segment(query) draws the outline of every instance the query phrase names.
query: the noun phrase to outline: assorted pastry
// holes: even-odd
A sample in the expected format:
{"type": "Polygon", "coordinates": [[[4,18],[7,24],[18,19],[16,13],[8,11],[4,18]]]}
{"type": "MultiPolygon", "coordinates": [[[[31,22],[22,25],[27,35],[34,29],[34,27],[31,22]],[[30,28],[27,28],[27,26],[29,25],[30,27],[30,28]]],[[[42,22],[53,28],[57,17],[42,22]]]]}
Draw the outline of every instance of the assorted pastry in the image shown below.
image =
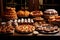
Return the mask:
{"type": "Polygon", "coordinates": [[[60,16],[58,16],[58,12],[54,9],[46,9],[48,10],[44,11],[44,15],[43,13],[42,11],[37,11],[37,10],[30,12],[26,10],[25,11],[21,10],[16,13],[15,9],[16,11],[16,9],[11,7],[7,7],[5,13],[2,13],[2,19],[11,20],[7,22],[4,22],[0,23],[0,33],[14,33],[15,31],[19,33],[31,33],[35,34],[42,33],[55,33],[59,32],[59,30],[58,26],[56,26],[50,25],[54,23],[51,22],[54,22],[55,24],[55,21],[57,25],[60,21],[60,16]],[[25,17],[29,17],[29,15],[34,17],[36,18],[22,18],[25,17]],[[47,24],[47,21],[46,23],[44,19],[45,18],[45,19],[49,19],[47,20],[50,24],[47,24]],[[42,17],[41,17],[43,14],[44,16],[45,17],[43,19],[42,17]],[[18,17],[21,17],[19,20],[18,17]],[[31,23],[32,25],[28,24],[31,23]],[[34,23],[34,22],[35,22],[36,23],[34,23]],[[26,23],[27,23],[27,24],[26,25],[26,23]],[[19,26],[19,24],[20,24],[20,25],[19,26]],[[33,23],[33,24],[32,24],[32,23],[33,23]]]}
{"type": "Polygon", "coordinates": [[[21,10],[17,12],[17,16],[20,17],[28,17],[30,13],[29,11],[25,10],[26,11],[21,10]]]}
{"type": "Polygon", "coordinates": [[[37,28],[41,27],[42,24],[46,24],[45,20],[44,22],[36,22],[35,21],[34,26],[37,28]]]}
{"type": "Polygon", "coordinates": [[[9,24],[6,24],[6,22],[2,22],[1,24],[0,22],[0,33],[4,34],[13,33],[14,33],[14,30],[16,29],[12,28],[14,27],[9,24]]]}
{"type": "Polygon", "coordinates": [[[16,31],[20,33],[33,33],[31,32],[35,31],[35,26],[31,25],[18,25],[20,26],[16,26],[16,31]]]}
{"type": "Polygon", "coordinates": [[[51,23],[51,24],[60,26],[60,16],[55,16],[54,18],[52,17],[47,20],[51,23]]]}
{"type": "Polygon", "coordinates": [[[15,8],[9,7],[7,7],[5,13],[2,13],[2,18],[8,20],[14,20],[18,18],[16,13],[15,8]]]}
{"type": "Polygon", "coordinates": [[[55,17],[51,17],[47,20],[50,22],[58,22],[56,23],[60,22],[60,16],[53,16],[55,17]]]}
{"type": "Polygon", "coordinates": [[[54,9],[46,9],[48,10],[44,11],[44,17],[48,19],[50,16],[58,16],[58,12],[54,9]]]}
{"type": "Polygon", "coordinates": [[[30,15],[35,17],[39,17],[43,15],[43,13],[44,12],[40,11],[35,10],[37,11],[32,11],[30,15]]]}
{"type": "Polygon", "coordinates": [[[37,31],[41,33],[55,33],[59,32],[59,30],[58,26],[53,26],[49,24],[43,24],[35,29],[37,30],[37,31]]]}

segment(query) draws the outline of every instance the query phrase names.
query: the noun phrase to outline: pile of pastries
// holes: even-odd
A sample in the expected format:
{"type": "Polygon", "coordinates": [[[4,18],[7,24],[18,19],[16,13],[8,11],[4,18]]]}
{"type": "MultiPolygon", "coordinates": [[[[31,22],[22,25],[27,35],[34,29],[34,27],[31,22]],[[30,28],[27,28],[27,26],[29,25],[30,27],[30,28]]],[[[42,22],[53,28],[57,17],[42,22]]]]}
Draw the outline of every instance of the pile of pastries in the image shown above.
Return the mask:
{"type": "Polygon", "coordinates": [[[60,16],[53,16],[48,19],[49,23],[51,23],[51,24],[60,26],[60,16]]]}
{"type": "Polygon", "coordinates": [[[17,12],[17,16],[20,17],[28,17],[30,13],[29,11],[25,10],[26,11],[21,10],[17,12]]]}
{"type": "Polygon", "coordinates": [[[54,26],[47,24],[43,24],[41,25],[36,27],[36,30],[41,33],[55,33],[59,32],[58,26],[54,26]]]}
{"type": "Polygon", "coordinates": [[[53,16],[48,19],[51,21],[60,21],[60,16],[53,16]]]}
{"type": "Polygon", "coordinates": [[[28,17],[29,15],[35,17],[44,15],[43,14],[43,12],[42,11],[38,11],[38,10],[30,12],[26,10],[25,11],[21,10],[17,12],[18,17],[28,17]]]}
{"type": "Polygon", "coordinates": [[[58,16],[58,12],[55,9],[48,9],[48,10],[44,11],[44,15],[42,11],[38,11],[38,10],[32,11],[32,12],[27,11],[27,10],[23,11],[23,10],[20,10],[17,12],[15,11],[16,9],[11,7],[7,7],[5,13],[2,14],[2,19],[10,20],[9,22],[7,22],[5,24],[3,23],[3,25],[0,24],[0,33],[14,33],[15,31],[20,33],[33,33],[34,31],[42,32],[42,33],[55,33],[59,31],[59,29],[58,26],[51,26],[51,24],[48,24],[46,23],[45,19],[49,19],[47,20],[49,23],[52,23],[52,22],[60,22],[60,16],[58,16]],[[29,18],[29,16],[33,18],[29,18]],[[28,23],[32,23],[32,25],[28,23]],[[43,14],[44,18],[42,17],[43,14]],[[28,17],[28,18],[25,18],[25,17],[28,17]],[[46,18],[44,19],[44,18],[46,18]],[[14,31],[14,30],[16,30],[14,31]],[[32,16],[33,16],[33,17],[32,16]],[[21,18],[20,18],[21,17],[21,18]],[[18,19],[19,18],[19,19],[18,19]],[[27,23],[27,24],[26,24],[27,23]]]}
{"type": "Polygon", "coordinates": [[[0,33],[4,34],[13,33],[14,33],[14,27],[9,25],[5,22],[1,22],[3,23],[0,23],[0,33]]]}
{"type": "Polygon", "coordinates": [[[5,13],[2,13],[2,18],[8,20],[14,20],[18,18],[15,10],[17,9],[11,7],[7,7],[5,13]]]}
{"type": "Polygon", "coordinates": [[[50,16],[58,16],[58,12],[54,9],[48,9],[44,11],[44,16],[47,20],[50,16]]]}
{"type": "Polygon", "coordinates": [[[33,33],[31,32],[35,31],[35,26],[31,25],[18,25],[20,26],[16,27],[16,31],[20,33],[33,33]]]}

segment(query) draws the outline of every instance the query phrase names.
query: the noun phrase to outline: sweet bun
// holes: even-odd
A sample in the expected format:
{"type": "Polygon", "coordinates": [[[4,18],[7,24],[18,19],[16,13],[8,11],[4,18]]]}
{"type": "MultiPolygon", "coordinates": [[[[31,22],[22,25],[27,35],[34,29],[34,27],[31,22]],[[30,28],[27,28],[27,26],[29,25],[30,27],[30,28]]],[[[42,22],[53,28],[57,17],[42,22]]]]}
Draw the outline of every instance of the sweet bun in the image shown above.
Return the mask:
{"type": "Polygon", "coordinates": [[[25,16],[29,16],[30,12],[29,11],[25,11],[25,16]]]}

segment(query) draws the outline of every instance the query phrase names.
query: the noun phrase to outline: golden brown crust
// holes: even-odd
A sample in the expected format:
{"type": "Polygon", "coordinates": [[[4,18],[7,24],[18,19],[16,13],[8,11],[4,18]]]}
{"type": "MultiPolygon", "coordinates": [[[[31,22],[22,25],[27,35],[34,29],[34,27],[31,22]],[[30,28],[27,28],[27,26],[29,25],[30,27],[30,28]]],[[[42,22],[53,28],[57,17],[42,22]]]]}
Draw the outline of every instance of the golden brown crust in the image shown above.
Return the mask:
{"type": "Polygon", "coordinates": [[[13,20],[18,18],[16,13],[15,8],[7,7],[6,11],[4,11],[6,12],[2,14],[2,17],[8,20],[12,20],[11,19],[13,20]]]}
{"type": "Polygon", "coordinates": [[[35,27],[30,25],[21,25],[18,27],[16,27],[16,31],[18,32],[22,32],[23,34],[23,32],[27,33],[32,32],[35,30],[35,27]]]}
{"type": "Polygon", "coordinates": [[[41,11],[32,11],[30,15],[35,16],[39,16],[43,15],[43,12],[41,11]]]}
{"type": "Polygon", "coordinates": [[[60,16],[55,16],[56,19],[60,19],[60,16]]]}
{"type": "Polygon", "coordinates": [[[22,17],[20,16],[24,17],[28,17],[30,13],[30,12],[25,10],[25,11],[20,10],[20,11],[17,12],[18,17],[22,17]]]}

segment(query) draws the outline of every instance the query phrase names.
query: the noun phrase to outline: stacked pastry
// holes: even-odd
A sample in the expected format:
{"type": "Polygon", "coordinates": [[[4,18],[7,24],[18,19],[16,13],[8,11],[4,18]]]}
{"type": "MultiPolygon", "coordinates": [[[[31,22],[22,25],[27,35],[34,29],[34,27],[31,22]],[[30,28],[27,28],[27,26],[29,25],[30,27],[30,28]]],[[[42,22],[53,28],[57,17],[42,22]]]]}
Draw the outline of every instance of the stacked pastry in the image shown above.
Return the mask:
{"type": "Polygon", "coordinates": [[[48,21],[52,24],[60,26],[60,16],[54,16],[50,17],[48,21]]]}
{"type": "Polygon", "coordinates": [[[5,13],[2,14],[2,17],[7,20],[13,20],[17,19],[17,15],[15,9],[16,8],[7,7],[5,13]]]}
{"type": "Polygon", "coordinates": [[[44,15],[45,19],[47,19],[52,16],[58,16],[58,12],[54,9],[46,9],[48,10],[44,11],[44,15]]]}

